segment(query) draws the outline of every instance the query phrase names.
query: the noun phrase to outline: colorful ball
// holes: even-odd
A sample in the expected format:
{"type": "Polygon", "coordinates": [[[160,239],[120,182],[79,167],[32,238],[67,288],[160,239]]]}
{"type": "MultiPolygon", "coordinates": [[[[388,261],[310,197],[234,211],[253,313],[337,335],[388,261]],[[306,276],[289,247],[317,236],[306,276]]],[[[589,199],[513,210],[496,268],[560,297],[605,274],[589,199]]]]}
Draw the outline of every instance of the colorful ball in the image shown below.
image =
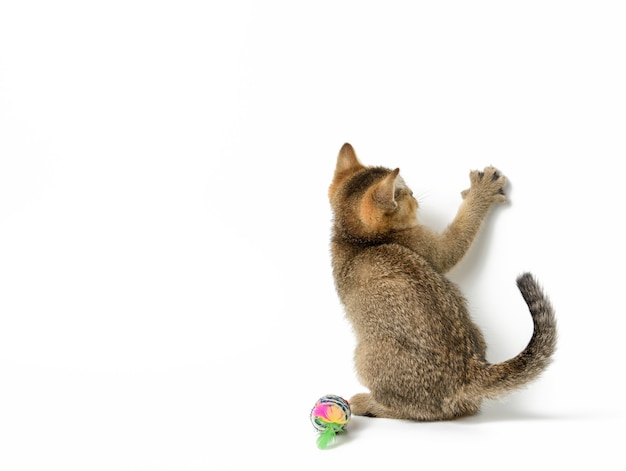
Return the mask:
{"type": "Polygon", "coordinates": [[[311,411],[310,416],[311,421],[316,430],[322,434],[318,438],[318,446],[323,449],[334,439],[337,434],[343,432],[351,417],[351,409],[348,401],[337,395],[325,395],[317,401],[311,411]]]}

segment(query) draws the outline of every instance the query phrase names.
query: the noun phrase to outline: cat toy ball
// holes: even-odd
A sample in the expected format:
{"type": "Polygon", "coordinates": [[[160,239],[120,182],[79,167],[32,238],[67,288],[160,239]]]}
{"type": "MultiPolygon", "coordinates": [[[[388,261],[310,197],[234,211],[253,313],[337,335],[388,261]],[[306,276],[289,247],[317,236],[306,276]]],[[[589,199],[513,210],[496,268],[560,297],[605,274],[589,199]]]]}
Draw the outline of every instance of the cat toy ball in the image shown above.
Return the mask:
{"type": "Polygon", "coordinates": [[[320,434],[317,440],[318,447],[323,450],[333,441],[336,435],[345,432],[345,427],[351,418],[351,409],[347,400],[335,395],[325,395],[316,402],[310,414],[310,418],[313,425],[320,434]]]}

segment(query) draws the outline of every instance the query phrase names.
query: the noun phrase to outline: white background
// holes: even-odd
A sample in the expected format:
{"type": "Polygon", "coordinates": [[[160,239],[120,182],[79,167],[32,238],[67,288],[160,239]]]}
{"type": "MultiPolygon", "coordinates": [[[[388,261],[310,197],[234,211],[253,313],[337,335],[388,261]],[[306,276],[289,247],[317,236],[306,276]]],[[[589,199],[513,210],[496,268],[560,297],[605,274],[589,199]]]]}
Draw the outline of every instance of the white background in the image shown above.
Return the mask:
{"type": "Polygon", "coordinates": [[[453,469],[567,469],[623,469],[624,248],[622,170],[626,149],[626,9],[620,1],[254,2],[128,1],[3,1],[0,5],[0,468],[7,471],[27,469],[99,470],[276,469],[453,469]],[[330,212],[326,193],[340,145],[351,141],[364,164],[398,167],[419,198],[422,222],[440,230],[453,218],[471,169],[493,164],[509,177],[509,202],[493,211],[471,252],[449,276],[459,283],[488,342],[488,359],[499,362],[521,351],[533,327],[514,280],[521,271],[533,271],[553,300],[559,321],[559,349],[553,365],[537,383],[498,402],[488,402],[480,416],[455,422],[417,423],[357,417],[334,449],[318,451],[308,413],[316,400],[328,392],[348,397],[361,390],[352,367],[353,338],[332,285],[329,250],[330,212]]]}

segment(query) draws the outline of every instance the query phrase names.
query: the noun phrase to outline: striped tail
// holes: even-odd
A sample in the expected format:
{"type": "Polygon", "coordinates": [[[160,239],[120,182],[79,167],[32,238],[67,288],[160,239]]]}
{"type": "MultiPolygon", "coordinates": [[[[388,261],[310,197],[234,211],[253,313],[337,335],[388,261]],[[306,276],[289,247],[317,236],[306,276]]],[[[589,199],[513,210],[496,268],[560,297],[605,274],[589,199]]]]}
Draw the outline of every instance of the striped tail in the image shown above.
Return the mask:
{"type": "Polygon", "coordinates": [[[535,329],[527,346],[520,354],[509,360],[495,364],[481,366],[482,371],[478,372],[478,384],[473,385],[473,392],[485,398],[495,398],[519,388],[525,385],[539,376],[551,362],[551,358],[556,348],[556,321],[552,305],[533,276],[529,273],[524,273],[518,277],[517,282],[518,287],[530,311],[535,329]]]}

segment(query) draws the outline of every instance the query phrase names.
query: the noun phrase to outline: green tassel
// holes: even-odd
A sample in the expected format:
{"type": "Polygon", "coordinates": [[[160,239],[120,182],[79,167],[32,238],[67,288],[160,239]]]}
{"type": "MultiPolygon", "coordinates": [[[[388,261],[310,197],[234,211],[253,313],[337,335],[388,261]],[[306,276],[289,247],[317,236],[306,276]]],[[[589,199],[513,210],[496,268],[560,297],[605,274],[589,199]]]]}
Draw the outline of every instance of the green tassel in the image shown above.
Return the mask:
{"type": "Polygon", "coordinates": [[[318,448],[325,449],[334,439],[336,435],[343,432],[343,426],[339,424],[326,423],[327,429],[321,433],[317,440],[318,448]]]}

